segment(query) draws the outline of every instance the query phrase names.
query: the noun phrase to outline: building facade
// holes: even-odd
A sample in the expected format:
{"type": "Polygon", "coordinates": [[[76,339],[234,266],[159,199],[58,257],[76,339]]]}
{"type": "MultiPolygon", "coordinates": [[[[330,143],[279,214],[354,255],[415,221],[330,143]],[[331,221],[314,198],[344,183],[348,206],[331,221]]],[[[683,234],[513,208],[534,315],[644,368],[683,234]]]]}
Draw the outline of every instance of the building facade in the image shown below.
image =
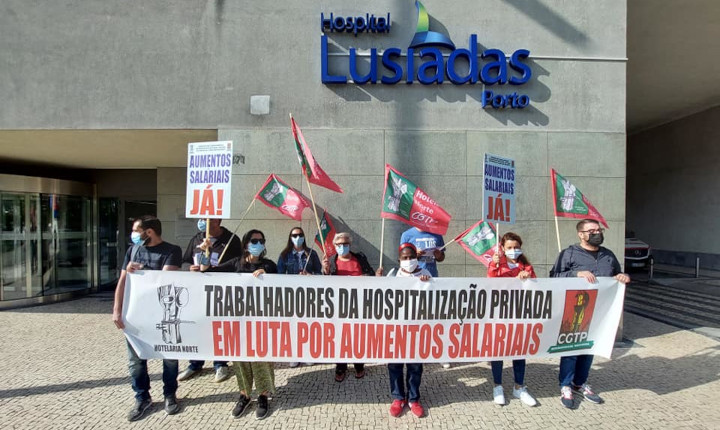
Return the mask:
{"type": "MultiPolygon", "coordinates": [[[[54,166],[67,178],[82,170],[82,182],[92,187],[90,233],[86,240],[92,286],[111,284],[111,274],[101,280],[103,247],[113,248],[116,262],[128,243],[127,217],[155,209],[163,224],[165,240],[184,246],[196,231],[194,220],[185,219],[185,168],[188,141],[233,140],[234,151],[232,219],[223,224],[239,233],[257,227],[266,233],[270,257],[279,255],[294,222],[262,205],[250,206],[256,192],[271,172],[308,196],[309,191],[300,174],[289,124],[289,113],[298,121],[319,164],[345,191],[342,195],[313,186],[314,201],[332,215],[338,230],[350,231],[357,238],[354,247],[366,253],[373,265],[393,266],[404,224],[387,220],[382,251],[380,213],[385,163],[391,164],[429,194],[452,215],[446,242],[483,217],[483,156],[487,152],[516,160],[516,223],[500,225],[500,234],[511,230],[523,236],[525,252],[540,275],[546,274],[558,252],[549,173],[552,167],[574,183],[607,218],[606,245],[619,256],[623,253],[626,175],[626,1],[599,2],[441,1],[380,1],[361,5],[350,1],[273,3],[244,1],[68,2],[56,5],[9,0],[0,19],[0,36],[10,55],[2,58],[0,89],[7,104],[0,114],[0,137],[4,163],[15,174],[42,176],[46,166],[54,166]]],[[[449,245],[439,276],[485,276],[484,268],[457,245],[449,245]]],[[[563,247],[577,241],[574,219],[559,219],[559,236],[563,247]]],[[[313,235],[315,221],[307,210],[301,225],[313,235]]],[[[2,240],[13,241],[19,233],[3,233],[2,240]]]]}

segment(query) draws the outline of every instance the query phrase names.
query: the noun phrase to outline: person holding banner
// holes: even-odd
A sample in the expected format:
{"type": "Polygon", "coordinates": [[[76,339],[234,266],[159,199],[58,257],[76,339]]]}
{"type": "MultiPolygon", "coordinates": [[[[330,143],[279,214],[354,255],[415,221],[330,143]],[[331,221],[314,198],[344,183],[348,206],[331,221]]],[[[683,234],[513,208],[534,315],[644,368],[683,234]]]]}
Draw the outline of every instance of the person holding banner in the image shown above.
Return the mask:
{"type": "MultiPolygon", "coordinates": [[[[522,239],[516,233],[508,232],[501,237],[500,244],[502,254],[496,252],[493,256],[493,261],[488,268],[487,276],[491,278],[500,277],[516,278],[522,280],[537,277],[532,266],[522,251],[522,239]]],[[[513,360],[513,371],[515,384],[513,390],[513,396],[520,399],[527,406],[535,406],[538,402],[528,391],[524,383],[524,379],[526,363],[525,359],[513,360]]],[[[493,396],[494,402],[499,405],[506,405],[502,384],[503,360],[491,361],[491,366],[494,383],[493,396]]]]}
{"type": "MultiPolygon", "coordinates": [[[[412,227],[402,233],[400,243],[410,243],[414,245],[418,251],[418,264],[421,269],[427,269],[432,277],[438,277],[437,262],[442,262],[445,258],[444,246],[445,244],[442,235],[432,233],[422,230],[417,227],[412,227]]],[[[448,369],[451,367],[450,363],[441,363],[443,369],[448,369]]]]}
{"type": "MultiPolygon", "coordinates": [[[[209,223],[203,218],[197,220],[198,233],[191,239],[183,256],[183,265],[189,265],[190,271],[199,271],[202,260],[206,257],[202,248],[208,232],[210,239],[209,265],[217,265],[221,255],[225,261],[242,255],[243,251],[241,240],[228,230],[220,225],[223,220],[215,218],[209,219],[209,223]]],[[[227,361],[214,361],[215,376],[214,382],[218,383],[223,382],[232,376],[227,361]]],[[[185,381],[200,373],[205,361],[190,360],[188,368],[179,374],[178,381],[185,381]]]]}
{"type": "MultiPolygon", "coordinates": [[[[388,363],[388,369],[390,381],[391,395],[393,399],[389,410],[390,416],[400,417],[407,403],[412,413],[418,417],[423,417],[425,413],[424,409],[419,402],[419,391],[423,370],[423,363],[388,363]],[[407,384],[407,395],[405,391],[405,380],[407,384]],[[405,376],[403,372],[404,368],[408,369],[405,376]]],[[[395,276],[400,277],[416,277],[425,282],[429,281],[432,276],[428,270],[419,267],[417,250],[412,243],[402,243],[399,248],[399,256],[398,260],[400,267],[395,276]]],[[[383,276],[383,268],[379,268],[375,276],[383,276]]]]}
{"type": "MultiPolygon", "coordinates": [[[[330,259],[326,254],[322,261],[322,273],[326,275],[355,276],[374,276],[375,272],[369,263],[365,255],[360,252],[357,253],[350,251],[352,240],[351,234],[344,232],[340,232],[335,235],[333,241],[337,254],[330,259]]],[[[335,382],[343,382],[346,377],[348,367],[347,363],[340,363],[336,365],[335,378],[335,382]]],[[[364,363],[355,363],[354,366],[356,372],[355,377],[359,380],[365,376],[364,363]]]]}
{"type": "MultiPolygon", "coordinates": [[[[304,230],[300,227],[293,227],[289,234],[287,244],[281,253],[278,259],[278,273],[283,274],[298,274],[303,275],[322,274],[322,267],[319,258],[316,252],[308,247],[305,238],[304,230]]],[[[291,362],[290,367],[298,367],[300,362],[291,362]]]]}
{"type": "Polygon", "coordinates": [[[303,275],[322,274],[322,267],[317,252],[309,248],[305,240],[305,233],[301,227],[295,227],[291,229],[288,238],[287,245],[280,254],[277,266],[279,274],[299,274],[303,275]]]}
{"type": "MultiPolygon", "coordinates": [[[[162,228],[160,220],[153,216],[147,215],[134,220],[131,238],[134,245],[128,249],[123,264],[123,268],[116,287],[113,311],[113,321],[118,329],[124,329],[123,308],[127,274],[140,270],[164,270],[168,271],[179,270],[182,263],[182,251],[180,247],[164,241],[161,236],[162,228]]],[[[137,353],[126,339],[129,369],[136,401],[127,417],[128,421],[138,421],[152,404],[150,393],[150,380],[147,368],[147,360],[140,359],[137,353]]],[[[178,368],[178,360],[163,360],[163,383],[164,405],[165,410],[168,415],[174,415],[180,411],[176,396],[178,368]]]]}
{"type": "MultiPolygon", "coordinates": [[[[242,416],[248,408],[254,384],[259,394],[257,400],[256,418],[260,420],[266,418],[269,412],[268,395],[275,392],[275,378],[273,362],[234,362],[233,366],[240,391],[240,397],[232,411],[232,415],[236,417],[242,416]]],[[[265,257],[266,253],[265,244],[266,240],[263,231],[252,229],[243,236],[244,252],[242,256],[234,258],[215,267],[201,266],[202,271],[215,272],[225,272],[252,273],[255,278],[265,273],[277,273],[277,267],[275,263],[265,257]]]]}
{"type": "MultiPolygon", "coordinates": [[[[621,267],[619,262],[612,251],[601,246],[604,240],[604,230],[596,220],[584,219],[577,223],[576,228],[580,243],[576,245],[572,245],[561,252],[550,272],[550,277],[580,277],[586,279],[590,283],[596,283],[596,277],[612,277],[618,281],[626,284],[630,282],[630,277],[626,274],[621,272],[621,267]]],[[[587,382],[594,355],[585,354],[583,355],[561,357],[559,369],[559,383],[561,390],[561,402],[566,408],[575,408],[573,392],[593,403],[602,403],[603,399],[596,393],[587,382]]]]}

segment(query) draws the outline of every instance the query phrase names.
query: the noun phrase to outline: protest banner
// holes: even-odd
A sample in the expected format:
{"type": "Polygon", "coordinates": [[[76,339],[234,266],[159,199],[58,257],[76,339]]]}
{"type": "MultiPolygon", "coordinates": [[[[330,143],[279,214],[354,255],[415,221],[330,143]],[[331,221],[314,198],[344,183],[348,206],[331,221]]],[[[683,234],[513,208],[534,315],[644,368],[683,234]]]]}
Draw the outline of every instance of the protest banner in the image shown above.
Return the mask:
{"type": "Polygon", "coordinates": [[[214,218],[227,219],[231,218],[231,191],[233,148],[233,141],[218,141],[214,142],[197,142],[188,144],[186,203],[186,218],[214,218]]]}
{"type": "Polygon", "coordinates": [[[514,160],[486,153],[484,160],[483,200],[485,216],[485,221],[494,221],[497,223],[502,223],[515,224],[515,169],[514,160]]]}
{"type": "Polygon", "coordinates": [[[250,274],[155,271],[138,271],[128,275],[123,311],[126,336],[141,358],[290,362],[305,361],[326,363],[347,362],[465,362],[587,354],[610,357],[623,305],[624,285],[611,278],[598,278],[598,283],[592,284],[581,278],[547,278],[522,281],[514,278],[434,278],[427,282],[414,278],[266,275],[256,278],[250,274]]]}

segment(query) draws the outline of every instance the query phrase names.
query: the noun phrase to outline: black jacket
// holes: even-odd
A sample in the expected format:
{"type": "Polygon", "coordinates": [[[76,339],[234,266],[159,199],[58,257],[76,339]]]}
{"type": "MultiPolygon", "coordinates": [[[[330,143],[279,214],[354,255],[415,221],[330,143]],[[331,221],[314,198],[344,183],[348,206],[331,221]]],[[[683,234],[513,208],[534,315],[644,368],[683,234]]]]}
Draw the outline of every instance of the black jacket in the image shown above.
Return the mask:
{"type": "Polygon", "coordinates": [[[621,273],[621,268],[619,263],[613,252],[601,246],[597,252],[597,257],[577,244],[567,248],[560,253],[555,263],[550,272],[550,277],[576,277],[578,272],[583,271],[589,271],[596,276],[605,277],[611,277],[621,273]]]}
{"type": "MultiPolygon", "coordinates": [[[[360,264],[363,275],[375,276],[375,271],[370,265],[368,261],[366,256],[361,252],[356,253],[351,251],[350,250],[350,254],[356,258],[360,264]]],[[[337,262],[338,256],[337,254],[330,259],[330,275],[337,275],[337,262]]]]}

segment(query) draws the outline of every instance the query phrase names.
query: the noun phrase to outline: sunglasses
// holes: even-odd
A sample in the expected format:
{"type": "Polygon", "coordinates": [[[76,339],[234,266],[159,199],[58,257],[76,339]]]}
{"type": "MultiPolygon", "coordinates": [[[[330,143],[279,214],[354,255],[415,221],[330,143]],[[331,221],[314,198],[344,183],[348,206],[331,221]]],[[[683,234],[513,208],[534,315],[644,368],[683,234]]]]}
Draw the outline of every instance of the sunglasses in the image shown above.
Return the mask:
{"type": "Polygon", "coordinates": [[[256,244],[260,243],[261,244],[265,244],[266,240],[264,239],[260,239],[254,238],[249,240],[251,244],[256,244]]]}
{"type": "Polygon", "coordinates": [[[303,233],[299,233],[297,234],[291,234],[292,239],[293,238],[304,237],[304,234],[303,233]]]}

